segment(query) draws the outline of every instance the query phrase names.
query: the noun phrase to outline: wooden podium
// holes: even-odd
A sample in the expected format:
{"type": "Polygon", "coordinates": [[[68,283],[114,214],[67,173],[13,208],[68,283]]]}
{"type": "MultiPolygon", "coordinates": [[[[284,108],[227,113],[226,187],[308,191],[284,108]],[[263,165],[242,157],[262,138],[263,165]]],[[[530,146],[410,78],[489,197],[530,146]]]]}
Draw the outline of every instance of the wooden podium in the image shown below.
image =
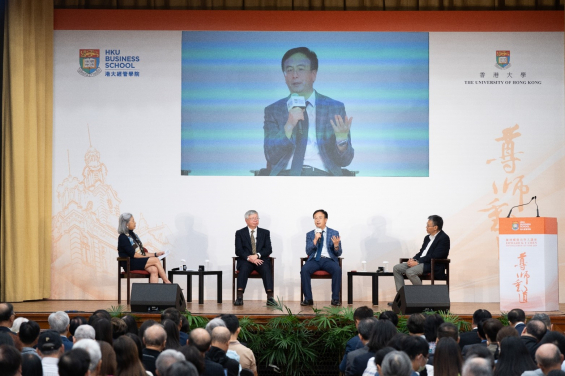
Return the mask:
{"type": "Polygon", "coordinates": [[[499,227],[500,310],[504,312],[519,307],[525,311],[554,311],[559,310],[558,248],[557,235],[557,218],[534,217],[532,218],[499,218],[499,227]]]}

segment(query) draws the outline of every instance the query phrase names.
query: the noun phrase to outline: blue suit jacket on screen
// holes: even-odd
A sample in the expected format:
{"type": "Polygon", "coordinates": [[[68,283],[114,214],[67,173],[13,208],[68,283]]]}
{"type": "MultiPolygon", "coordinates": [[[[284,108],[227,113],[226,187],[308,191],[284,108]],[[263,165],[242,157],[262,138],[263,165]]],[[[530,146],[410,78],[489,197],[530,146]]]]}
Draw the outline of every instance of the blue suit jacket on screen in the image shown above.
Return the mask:
{"type": "MultiPolygon", "coordinates": [[[[316,137],[321,158],[328,172],[336,176],[342,176],[341,167],[349,166],[354,156],[354,150],[351,143],[351,138],[348,134],[348,148],[342,152],[337,148],[335,134],[330,122],[336,115],[346,116],[344,104],[316,92],[316,137]]],[[[270,105],[265,108],[264,133],[264,151],[267,162],[267,167],[270,171],[270,175],[274,176],[286,168],[296,149],[295,145],[297,126],[293,131],[293,135],[290,140],[285,136],[284,126],[288,119],[287,103],[289,96],[270,105]]]]}
{"type": "MultiPolygon", "coordinates": [[[[341,241],[339,244],[339,249],[337,252],[334,248],[334,245],[331,239],[334,235],[339,237],[339,232],[330,228],[326,227],[324,237],[325,237],[324,241],[326,242],[328,252],[331,258],[336,262],[339,262],[338,258],[342,253],[341,241]]],[[[315,229],[306,234],[306,252],[308,256],[308,261],[313,259],[316,255],[317,250],[317,246],[312,243],[315,237],[315,229]]]]}

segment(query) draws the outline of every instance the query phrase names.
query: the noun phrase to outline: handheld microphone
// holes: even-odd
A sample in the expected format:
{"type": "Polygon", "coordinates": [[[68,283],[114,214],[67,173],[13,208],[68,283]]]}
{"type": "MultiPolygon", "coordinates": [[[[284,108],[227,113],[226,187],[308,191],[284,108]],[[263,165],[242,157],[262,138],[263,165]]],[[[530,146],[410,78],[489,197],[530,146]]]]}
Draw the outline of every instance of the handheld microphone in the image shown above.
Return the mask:
{"type": "Polygon", "coordinates": [[[532,197],[530,201],[528,203],[515,206],[511,208],[506,218],[509,218],[513,209],[519,207],[527,205],[532,202],[535,198],[535,197],[536,196],[532,197]]]}
{"type": "MultiPolygon", "coordinates": [[[[295,93],[293,93],[290,97],[287,102],[287,109],[289,112],[292,108],[297,107],[304,109],[306,108],[306,102],[304,97],[299,95],[295,93]]],[[[298,130],[301,135],[303,133],[302,124],[302,120],[299,120],[297,126],[298,124],[298,130]]]]}
{"type": "Polygon", "coordinates": [[[539,212],[539,208],[537,204],[537,196],[534,196],[534,201],[536,205],[537,216],[535,217],[540,217],[539,212]]]}
{"type": "Polygon", "coordinates": [[[317,227],[315,230],[315,233],[319,233],[323,232],[323,230],[317,227]]]}

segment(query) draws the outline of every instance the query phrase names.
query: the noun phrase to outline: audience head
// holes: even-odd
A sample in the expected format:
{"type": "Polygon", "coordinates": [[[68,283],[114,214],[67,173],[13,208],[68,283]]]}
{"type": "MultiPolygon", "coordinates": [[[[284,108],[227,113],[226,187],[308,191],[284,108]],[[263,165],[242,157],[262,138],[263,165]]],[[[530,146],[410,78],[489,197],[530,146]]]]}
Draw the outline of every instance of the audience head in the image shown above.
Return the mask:
{"type": "Polygon", "coordinates": [[[232,336],[240,333],[239,332],[240,327],[238,318],[235,315],[231,314],[222,314],[220,318],[224,321],[225,325],[228,329],[230,332],[232,336]]]}
{"type": "Polygon", "coordinates": [[[503,328],[503,324],[497,319],[488,319],[484,321],[483,326],[483,330],[485,334],[485,338],[492,343],[496,342],[496,338],[499,331],[503,328]]]}
{"type": "Polygon", "coordinates": [[[65,335],[67,332],[69,327],[70,321],[69,317],[67,313],[63,311],[58,311],[49,315],[48,320],[49,325],[51,330],[57,331],[60,335],[65,335]]]}
{"type": "Polygon", "coordinates": [[[538,343],[543,337],[547,331],[546,325],[541,321],[539,320],[531,319],[526,325],[522,334],[523,335],[528,335],[533,337],[537,339],[538,343]]]}
{"type": "Polygon", "coordinates": [[[538,366],[546,376],[550,371],[557,369],[560,370],[563,362],[564,358],[562,354],[556,345],[549,343],[547,344],[543,344],[536,350],[535,355],[536,362],[538,366]]]}
{"type": "Polygon", "coordinates": [[[369,317],[371,318],[365,318],[358,322],[357,330],[362,340],[366,342],[370,339],[375,326],[376,326],[377,321],[378,320],[373,317],[369,317]]]}
{"type": "Polygon", "coordinates": [[[15,343],[11,333],[4,332],[0,332],[0,345],[6,345],[15,346],[15,343]]]}
{"type": "Polygon", "coordinates": [[[410,334],[413,335],[420,335],[424,333],[424,329],[425,317],[423,314],[419,313],[415,313],[415,314],[410,315],[407,321],[407,328],[410,334]]]}
{"type": "Polygon", "coordinates": [[[476,357],[485,359],[488,363],[492,369],[494,366],[494,358],[493,354],[487,347],[480,344],[475,344],[467,347],[466,356],[465,361],[476,357]]]}
{"type": "Polygon", "coordinates": [[[127,324],[120,318],[114,317],[113,316],[111,320],[112,332],[112,337],[114,340],[119,337],[126,334],[128,329],[127,324]]]}
{"type": "Polygon", "coordinates": [[[525,312],[521,309],[517,308],[510,311],[509,311],[507,315],[509,323],[513,326],[520,322],[524,323],[526,321],[525,312]]]}
{"type": "Polygon", "coordinates": [[[484,326],[483,328],[484,323],[489,319],[482,319],[477,325],[477,333],[479,337],[483,340],[486,340],[486,336],[484,332],[484,326]]]}
{"type": "Polygon", "coordinates": [[[33,321],[28,321],[21,324],[19,331],[18,336],[20,340],[25,347],[32,347],[37,344],[38,339],[40,334],[40,328],[37,322],[33,321]]]}
{"type": "Polygon", "coordinates": [[[445,323],[440,324],[437,331],[437,340],[441,339],[442,338],[452,338],[454,341],[459,342],[459,331],[456,325],[452,323],[448,322],[443,322],[445,323]]]}
{"type": "Polygon", "coordinates": [[[36,355],[32,353],[27,353],[22,355],[22,376],[43,376],[43,370],[41,360],[41,358],[36,355]]]}
{"type": "Polygon", "coordinates": [[[398,333],[392,337],[387,343],[387,347],[391,347],[395,349],[395,350],[402,351],[403,349],[403,344],[406,339],[411,336],[403,333],[398,333]]]}
{"type": "Polygon", "coordinates": [[[395,351],[395,349],[391,347],[385,347],[376,352],[374,359],[375,364],[379,375],[382,375],[382,369],[381,371],[382,363],[382,362],[387,354],[391,352],[395,351]]]}
{"type": "Polygon", "coordinates": [[[102,319],[95,320],[92,325],[95,330],[96,337],[95,335],[96,340],[102,340],[107,342],[112,345],[113,343],[113,339],[112,326],[111,321],[104,318],[100,318],[102,319]]]}
{"type": "Polygon", "coordinates": [[[357,326],[361,320],[374,317],[374,310],[366,306],[362,306],[355,309],[353,316],[356,327],[357,326]]]}
{"type": "Polygon", "coordinates": [[[144,332],[143,342],[147,348],[151,348],[160,351],[164,350],[167,340],[167,334],[163,326],[160,324],[155,323],[155,324],[147,328],[144,332]]]}
{"type": "Polygon", "coordinates": [[[13,332],[17,334],[19,332],[21,324],[24,322],[30,321],[28,319],[23,317],[20,317],[15,319],[11,328],[9,329],[13,332]]]}
{"type": "Polygon", "coordinates": [[[547,331],[548,331],[552,330],[552,326],[550,316],[545,313],[537,313],[532,316],[532,320],[538,320],[542,322],[543,322],[546,327],[547,331]]]}
{"type": "Polygon", "coordinates": [[[4,376],[15,376],[20,374],[22,364],[22,360],[21,353],[13,346],[2,344],[0,347],[0,373],[4,376]]]}
{"type": "Polygon", "coordinates": [[[495,367],[494,376],[517,375],[521,375],[523,372],[536,369],[537,367],[524,343],[519,337],[505,337],[500,344],[500,353],[495,367]]]}
{"type": "Polygon", "coordinates": [[[438,341],[435,349],[433,362],[434,370],[434,376],[443,376],[460,375],[461,373],[463,361],[460,352],[460,348],[456,341],[451,338],[447,337],[441,339],[438,341]]]}
{"type": "Polygon", "coordinates": [[[0,326],[11,328],[15,319],[15,314],[12,303],[0,303],[0,326]]]}
{"type": "Polygon", "coordinates": [[[194,346],[203,354],[209,350],[211,343],[211,337],[207,330],[200,328],[195,328],[190,332],[189,337],[189,343],[194,346]]]}
{"type": "Polygon", "coordinates": [[[187,318],[183,315],[181,315],[181,332],[187,333],[187,335],[190,331],[190,325],[187,318]]]}
{"type": "Polygon", "coordinates": [[[90,357],[87,351],[81,348],[73,349],[65,353],[61,356],[59,360],[58,365],[59,376],[84,376],[88,373],[90,364],[90,357]]]}
{"type": "Polygon", "coordinates": [[[98,374],[100,376],[116,375],[117,369],[117,364],[115,352],[112,345],[105,341],[96,341],[99,345],[101,350],[102,358],[101,367],[98,374]]]}
{"type": "Polygon", "coordinates": [[[83,339],[88,339],[95,340],[96,338],[96,334],[95,329],[91,326],[87,324],[82,324],[84,325],[81,325],[77,328],[76,329],[74,333],[73,340],[75,343],[83,339]]]}
{"type": "Polygon", "coordinates": [[[105,319],[109,321],[111,321],[111,317],[110,313],[106,310],[97,310],[89,317],[88,324],[94,327],[93,323],[98,320],[101,319],[105,319]]]}
{"type": "Polygon", "coordinates": [[[134,341],[130,338],[126,336],[121,336],[113,343],[117,364],[117,376],[122,375],[129,375],[144,374],[144,368],[139,358],[137,349],[134,341]]]}
{"type": "Polygon", "coordinates": [[[392,322],[395,327],[399,326],[398,325],[398,315],[393,311],[383,311],[379,316],[378,320],[388,320],[392,322]]]}
{"type": "Polygon", "coordinates": [[[142,342],[140,338],[136,335],[132,333],[127,333],[124,335],[132,339],[135,343],[138,351],[138,355],[140,359],[143,359],[143,352],[142,352],[144,347],[142,342]]]}
{"type": "Polygon", "coordinates": [[[180,343],[179,328],[177,324],[170,320],[166,319],[166,320],[162,321],[162,324],[166,333],[166,340],[165,349],[171,349],[178,350],[180,347],[180,343]]]}
{"type": "Polygon", "coordinates": [[[41,333],[39,337],[37,346],[38,354],[42,357],[55,357],[59,358],[62,354],[64,350],[61,337],[59,333],[55,331],[51,330],[46,331],[41,333]]]}
{"type": "Polygon", "coordinates": [[[369,351],[376,353],[379,350],[387,346],[387,343],[398,333],[396,328],[390,321],[378,320],[373,327],[370,337],[369,341],[366,345],[369,347],[369,351]]]}
{"type": "Polygon", "coordinates": [[[140,325],[139,330],[138,336],[143,340],[145,331],[150,327],[153,325],[157,324],[158,323],[154,320],[150,319],[145,321],[140,325]]]}
{"type": "Polygon", "coordinates": [[[492,366],[489,360],[484,358],[478,357],[473,357],[466,361],[463,367],[462,376],[493,376],[493,371],[492,366]]]}
{"type": "Polygon", "coordinates": [[[424,334],[428,342],[435,342],[437,338],[438,330],[440,325],[444,323],[444,319],[440,315],[436,313],[437,314],[432,314],[426,315],[424,325],[424,334]]]}
{"type": "Polygon", "coordinates": [[[479,309],[475,311],[473,315],[473,325],[477,325],[476,326],[482,321],[480,320],[485,320],[491,318],[493,318],[492,317],[491,313],[487,310],[483,309],[479,309]]]}
{"type": "Polygon", "coordinates": [[[540,342],[540,345],[548,343],[552,343],[552,344],[556,345],[562,354],[565,354],[565,335],[559,332],[555,331],[551,331],[546,333],[543,338],[540,342]]]}
{"type": "Polygon", "coordinates": [[[126,324],[128,328],[127,331],[128,333],[132,333],[138,336],[139,334],[137,323],[134,317],[130,315],[126,315],[122,317],[122,319],[126,324]]]}
{"type": "Polygon", "coordinates": [[[413,370],[417,372],[420,372],[426,364],[428,359],[429,353],[429,344],[425,339],[420,336],[408,336],[401,344],[402,350],[407,354],[411,361],[413,370]]]}
{"type": "Polygon", "coordinates": [[[88,353],[90,360],[89,368],[88,368],[92,375],[98,375],[98,371],[101,365],[102,355],[100,346],[96,340],[92,339],[86,338],[74,344],[72,349],[83,349],[88,353]]]}
{"type": "Polygon", "coordinates": [[[85,317],[81,316],[77,316],[71,319],[70,320],[69,329],[69,333],[74,337],[76,329],[80,326],[83,325],[87,324],[87,321],[85,317]]]}
{"type": "Polygon", "coordinates": [[[171,349],[167,349],[160,353],[156,360],[155,364],[156,368],[157,375],[164,376],[167,369],[173,364],[179,361],[185,361],[186,359],[184,355],[180,352],[176,350],[171,349]]]}
{"type": "Polygon", "coordinates": [[[161,322],[162,324],[164,320],[171,320],[177,327],[177,329],[180,329],[181,321],[181,315],[180,311],[173,307],[168,307],[170,308],[165,309],[161,315],[161,322]]]}
{"type": "Polygon", "coordinates": [[[160,376],[198,376],[198,372],[194,365],[185,360],[183,360],[172,364],[167,370],[165,374],[160,376]]]}
{"type": "Polygon", "coordinates": [[[226,326],[224,322],[221,318],[218,317],[213,319],[208,322],[205,328],[209,333],[211,335],[214,328],[219,327],[224,327],[226,326]]]}
{"type": "Polygon", "coordinates": [[[197,369],[199,375],[203,374],[205,369],[204,360],[200,351],[193,345],[185,345],[180,348],[180,352],[184,355],[185,359],[194,365],[197,369]]]}
{"type": "Polygon", "coordinates": [[[228,329],[225,327],[218,326],[212,330],[211,341],[211,346],[217,347],[223,350],[223,351],[227,351],[229,347],[229,342],[231,338],[231,335],[228,329]]]}
{"type": "Polygon", "coordinates": [[[500,343],[504,338],[512,336],[513,337],[519,337],[519,335],[515,328],[512,326],[504,326],[503,328],[499,330],[497,335],[496,338],[496,343],[500,343]]]}
{"type": "Polygon", "coordinates": [[[382,376],[410,376],[413,372],[412,366],[411,362],[409,358],[404,352],[398,351],[390,351],[384,358],[381,365],[381,371],[382,376]]]}

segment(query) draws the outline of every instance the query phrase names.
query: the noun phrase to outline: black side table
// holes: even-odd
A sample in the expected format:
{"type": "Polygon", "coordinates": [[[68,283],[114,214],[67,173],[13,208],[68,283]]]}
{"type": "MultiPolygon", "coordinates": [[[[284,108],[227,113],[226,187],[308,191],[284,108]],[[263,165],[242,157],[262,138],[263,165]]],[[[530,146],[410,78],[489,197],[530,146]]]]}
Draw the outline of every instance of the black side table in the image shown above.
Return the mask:
{"type": "Polygon", "coordinates": [[[393,276],[393,272],[369,272],[351,271],[347,272],[348,284],[348,304],[353,304],[353,276],[372,276],[372,305],[378,305],[378,278],[386,276],[393,276]]]}
{"type": "Polygon", "coordinates": [[[198,303],[203,305],[204,301],[204,276],[209,275],[217,275],[217,302],[222,304],[222,271],[182,271],[175,267],[175,269],[168,271],[168,277],[172,284],[174,275],[186,275],[187,279],[187,291],[186,302],[192,302],[192,276],[197,275],[199,278],[199,292],[198,303]]]}

